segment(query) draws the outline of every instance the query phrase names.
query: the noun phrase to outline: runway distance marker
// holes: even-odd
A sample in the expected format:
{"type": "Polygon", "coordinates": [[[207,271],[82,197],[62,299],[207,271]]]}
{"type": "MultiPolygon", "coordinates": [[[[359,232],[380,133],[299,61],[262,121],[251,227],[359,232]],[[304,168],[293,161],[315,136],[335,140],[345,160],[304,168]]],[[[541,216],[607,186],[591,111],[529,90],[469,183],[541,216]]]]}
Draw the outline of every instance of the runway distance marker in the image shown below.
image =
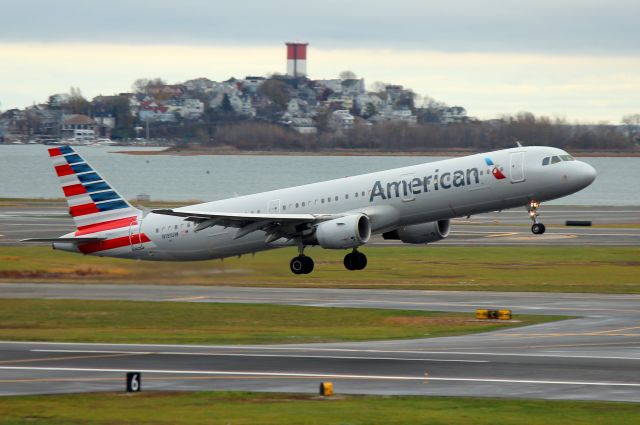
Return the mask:
{"type": "MultiPolygon", "coordinates": [[[[271,372],[237,371],[171,370],[143,369],[137,373],[184,375],[252,376],[260,377],[283,378],[323,378],[369,380],[424,381],[424,376],[365,375],[355,374],[340,374],[313,372],[271,372]]],[[[640,388],[640,382],[571,381],[536,379],[479,378],[468,377],[432,377],[428,380],[435,381],[466,382],[520,383],[554,385],[612,386],[623,387],[635,387],[640,388]]],[[[126,369],[76,368],[66,367],[32,367],[0,366],[0,370],[60,371],[81,372],[102,372],[125,373],[130,371],[126,369]]]]}

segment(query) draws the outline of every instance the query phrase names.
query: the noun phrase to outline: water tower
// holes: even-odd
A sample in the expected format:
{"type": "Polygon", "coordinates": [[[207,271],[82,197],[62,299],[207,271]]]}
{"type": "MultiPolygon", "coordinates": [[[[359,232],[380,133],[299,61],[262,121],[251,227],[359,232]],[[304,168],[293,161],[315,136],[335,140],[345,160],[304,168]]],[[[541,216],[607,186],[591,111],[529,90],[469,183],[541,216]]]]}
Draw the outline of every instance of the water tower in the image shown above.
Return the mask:
{"type": "Polygon", "coordinates": [[[302,77],[306,76],[306,65],[307,49],[308,43],[286,42],[287,50],[287,75],[291,77],[302,77]]]}

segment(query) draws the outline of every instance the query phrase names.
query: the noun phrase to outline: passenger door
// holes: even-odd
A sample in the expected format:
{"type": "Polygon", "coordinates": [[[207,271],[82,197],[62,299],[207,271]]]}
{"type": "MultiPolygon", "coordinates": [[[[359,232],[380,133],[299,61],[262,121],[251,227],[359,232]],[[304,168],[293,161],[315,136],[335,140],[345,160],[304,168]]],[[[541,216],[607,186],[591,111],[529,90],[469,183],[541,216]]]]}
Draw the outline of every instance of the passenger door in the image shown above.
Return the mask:
{"type": "Polygon", "coordinates": [[[524,158],[525,152],[516,152],[510,154],[510,173],[511,183],[517,183],[525,181],[524,166],[524,158]]]}

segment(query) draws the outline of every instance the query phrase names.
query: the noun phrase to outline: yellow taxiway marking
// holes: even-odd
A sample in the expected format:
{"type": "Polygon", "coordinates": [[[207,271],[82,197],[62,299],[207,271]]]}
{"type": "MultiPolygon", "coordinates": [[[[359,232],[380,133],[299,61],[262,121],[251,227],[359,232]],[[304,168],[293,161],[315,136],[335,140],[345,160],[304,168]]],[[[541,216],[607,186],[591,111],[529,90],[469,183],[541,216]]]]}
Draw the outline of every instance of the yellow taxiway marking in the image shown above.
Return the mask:
{"type": "Polygon", "coordinates": [[[517,235],[520,233],[516,232],[506,232],[504,233],[498,233],[485,236],[485,238],[489,238],[506,237],[517,235]]]}
{"type": "Polygon", "coordinates": [[[37,362],[52,361],[67,360],[86,359],[103,358],[112,357],[119,357],[137,355],[147,355],[152,353],[119,353],[115,354],[88,355],[78,356],[74,356],[52,357],[45,358],[27,359],[22,359],[8,360],[0,361],[0,364],[23,363],[37,362]]]}

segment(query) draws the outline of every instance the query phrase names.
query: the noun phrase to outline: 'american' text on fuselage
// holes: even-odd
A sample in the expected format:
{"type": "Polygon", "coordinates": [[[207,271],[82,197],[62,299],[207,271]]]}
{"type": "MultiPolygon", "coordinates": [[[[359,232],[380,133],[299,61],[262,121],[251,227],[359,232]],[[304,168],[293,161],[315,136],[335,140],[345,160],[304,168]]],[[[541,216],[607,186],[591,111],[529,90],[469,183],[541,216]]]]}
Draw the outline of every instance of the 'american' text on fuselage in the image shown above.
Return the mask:
{"type": "Polygon", "coordinates": [[[457,170],[453,172],[446,172],[438,175],[439,170],[437,168],[433,175],[425,176],[421,178],[417,177],[390,182],[386,183],[386,192],[380,180],[375,182],[371,191],[370,203],[379,195],[383,200],[400,197],[401,187],[404,196],[416,195],[434,190],[435,191],[449,189],[452,187],[461,187],[480,183],[478,168],[470,168],[465,171],[461,170],[457,170]]]}

